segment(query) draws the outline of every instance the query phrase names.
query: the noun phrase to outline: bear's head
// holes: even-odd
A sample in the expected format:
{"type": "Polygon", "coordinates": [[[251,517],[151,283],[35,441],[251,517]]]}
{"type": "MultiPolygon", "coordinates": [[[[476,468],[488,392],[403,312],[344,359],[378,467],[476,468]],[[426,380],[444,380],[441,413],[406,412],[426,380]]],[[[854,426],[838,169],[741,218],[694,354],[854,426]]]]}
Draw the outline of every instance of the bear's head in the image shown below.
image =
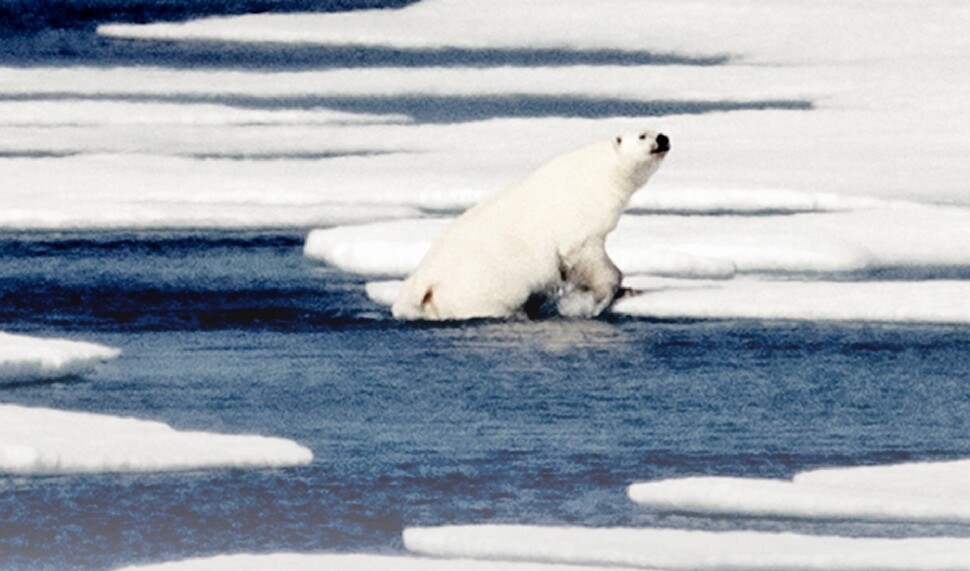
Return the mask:
{"type": "Polygon", "coordinates": [[[652,130],[646,130],[638,132],[628,133],[616,137],[613,142],[613,147],[619,160],[619,165],[624,177],[628,177],[634,186],[634,190],[646,183],[649,178],[659,167],[670,148],[670,140],[666,135],[652,130]]]}

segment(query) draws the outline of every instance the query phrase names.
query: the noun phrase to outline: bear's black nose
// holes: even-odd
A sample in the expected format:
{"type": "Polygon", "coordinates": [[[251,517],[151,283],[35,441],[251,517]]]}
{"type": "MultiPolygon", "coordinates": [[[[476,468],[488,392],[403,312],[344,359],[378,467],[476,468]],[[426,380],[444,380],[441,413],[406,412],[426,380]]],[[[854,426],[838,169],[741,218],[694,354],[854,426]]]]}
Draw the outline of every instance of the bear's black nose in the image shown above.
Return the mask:
{"type": "Polygon", "coordinates": [[[660,153],[666,152],[670,150],[670,145],[669,138],[665,135],[661,133],[656,136],[657,149],[653,152],[660,153]]]}

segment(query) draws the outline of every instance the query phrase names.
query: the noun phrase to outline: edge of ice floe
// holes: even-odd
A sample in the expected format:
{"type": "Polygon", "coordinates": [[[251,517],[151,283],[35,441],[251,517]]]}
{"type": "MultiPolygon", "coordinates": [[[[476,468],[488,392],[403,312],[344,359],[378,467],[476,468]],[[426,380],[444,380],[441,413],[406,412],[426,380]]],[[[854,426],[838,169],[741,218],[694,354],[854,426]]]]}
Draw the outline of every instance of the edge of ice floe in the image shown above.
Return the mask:
{"type": "MultiPolygon", "coordinates": [[[[126,567],[120,571],[273,571],[281,569],[288,571],[317,571],[323,569],[333,569],[341,571],[609,571],[604,568],[553,565],[538,563],[514,563],[498,561],[477,561],[468,559],[454,560],[420,557],[412,555],[340,554],[311,554],[277,553],[273,554],[234,554],[139,566],[126,567]]],[[[616,568],[609,568],[613,571],[623,571],[616,568]]]]}
{"type": "Polygon", "coordinates": [[[90,373],[100,364],[117,358],[122,353],[120,349],[94,343],[54,338],[41,338],[0,332],[0,385],[13,382],[25,382],[63,378],[90,373]]]}
{"type": "Polygon", "coordinates": [[[636,503],[660,511],[743,516],[907,522],[970,523],[970,495],[966,491],[965,483],[970,477],[970,461],[912,463],[866,467],[821,469],[799,473],[789,480],[710,476],[678,478],[632,484],[627,490],[629,498],[636,503]]]}
{"type": "Polygon", "coordinates": [[[945,570],[970,569],[970,538],[858,538],[749,531],[721,532],[662,529],[552,527],[515,525],[470,525],[433,528],[407,528],[403,535],[405,547],[416,554],[439,557],[610,566],[624,566],[652,569],[689,569],[693,571],[731,569],[836,570],[842,569],[945,570]]]}
{"type": "Polygon", "coordinates": [[[194,431],[179,431],[164,423],[126,417],[5,404],[0,404],[0,474],[31,475],[180,471],[223,468],[280,468],[306,465],[313,461],[313,453],[306,447],[288,439],[254,435],[233,435],[194,431]]]}

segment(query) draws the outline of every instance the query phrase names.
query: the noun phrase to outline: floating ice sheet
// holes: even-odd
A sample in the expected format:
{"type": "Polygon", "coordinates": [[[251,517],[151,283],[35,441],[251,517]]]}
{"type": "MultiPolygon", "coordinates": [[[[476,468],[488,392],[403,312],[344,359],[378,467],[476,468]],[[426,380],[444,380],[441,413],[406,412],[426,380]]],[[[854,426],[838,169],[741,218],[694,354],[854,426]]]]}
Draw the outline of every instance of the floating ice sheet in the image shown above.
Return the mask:
{"type": "MultiPolygon", "coordinates": [[[[613,309],[618,313],[659,318],[727,318],[946,323],[970,323],[970,245],[966,229],[970,227],[970,211],[964,208],[870,201],[856,209],[805,214],[750,216],[696,216],[646,215],[625,216],[607,244],[607,250],[626,276],[625,285],[641,291],[640,295],[622,300],[613,309]]],[[[372,276],[402,277],[412,272],[428,249],[453,221],[446,219],[416,219],[313,231],[305,243],[305,254],[349,272],[372,276]]],[[[398,286],[391,282],[368,285],[368,294],[379,303],[391,302],[398,286]]],[[[739,208],[753,208],[766,203],[762,195],[741,193],[739,198],[727,198],[739,208]]],[[[664,198],[666,208],[678,208],[675,194],[664,198]]],[[[692,196],[681,209],[700,208],[692,196]]]]}
{"type": "Polygon", "coordinates": [[[965,486],[970,474],[970,461],[915,463],[855,468],[824,469],[799,473],[791,481],[729,477],[692,477],[634,484],[628,490],[630,498],[637,503],[654,508],[680,512],[796,518],[821,518],[913,522],[970,522],[970,494],[965,486]]]}
{"type": "Polygon", "coordinates": [[[203,127],[253,125],[291,125],[295,124],[334,125],[377,123],[386,123],[393,118],[324,110],[285,109],[281,110],[257,109],[234,106],[189,102],[144,102],[119,100],[45,99],[32,101],[0,101],[0,125],[20,127],[118,125],[148,126],[153,125],[187,125],[203,127]]]}
{"type": "Polygon", "coordinates": [[[634,278],[627,281],[627,285],[641,291],[639,295],[621,300],[612,308],[616,313],[657,318],[790,320],[891,322],[970,324],[970,280],[940,280],[835,282],[817,281],[777,281],[742,279],[727,282],[642,280],[634,278]]]}
{"type": "Polygon", "coordinates": [[[859,6],[831,1],[809,5],[791,0],[771,3],[770,9],[758,0],[726,4],[709,0],[676,5],[657,1],[630,3],[617,0],[592,5],[578,0],[557,3],[555,7],[504,0],[479,1],[473,10],[459,0],[426,0],[400,10],[379,10],[332,14],[290,14],[211,18],[187,23],[136,25],[116,24],[100,26],[99,33],[117,37],[164,39],[194,39],[342,44],[429,48],[450,46],[483,48],[529,46],[584,49],[611,48],[717,54],[725,52],[768,58],[762,52],[766,43],[778,49],[774,59],[789,57],[801,61],[821,58],[850,62],[862,57],[909,57],[952,52],[968,44],[949,25],[954,17],[966,16],[966,6],[955,0],[920,9],[907,2],[894,2],[869,19],[858,21],[859,6]]]}
{"type": "MultiPolygon", "coordinates": [[[[954,0],[928,6],[897,0],[881,6],[877,15],[866,4],[830,2],[807,4],[792,0],[767,4],[758,0],[733,3],[706,1],[687,3],[637,2],[530,4],[493,0],[470,9],[457,0],[432,0],[391,11],[364,11],[341,14],[256,15],[172,24],[103,26],[101,33],[125,37],[384,45],[407,49],[476,48],[656,51],[708,56],[726,54],[733,56],[728,65],[616,67],[588,66],[538,70],[511,66],[471,70],[368,70],[369,75],[348,73],[339,88],[358,93],[465,94],[583,93],[592,98],[758,100],[783,98],[811,101],[818,112],[762,111],[707,115],[698,118],[666,117],[656,123],[671,135],[675,148],[661,177],[677,188],[710,185],[771,186],[970,203],[967,138],[952,126],[966,124],[970,117],[964,98],[970,75],[968,38],[953,22],[967,17],[968,6],[954,0]],[[480,80],[458,78],[468,72],[479,74],[480,80]],[[934,90],[912,89],[914,85],[934,85],[934,90]]],[[[499,141],[536,140],[536,125],[523,125],[505,132],[499,141]]],[[[511,165],[496,160],[494,171],[507,171],[511,165]]]]}
{"type": "Polygon", "coordinates": [[[452,221],[445,219],[418,219],[392,222],[314,230],[307,237],[304,248],[305,255],[346,271],[366,275],[404,276],[413,271],[432,244],[445,230],[452,221]]]}
{"type": "Polygon", "coordinates": [[[299,466],[310,463],[313,455],[308,449],[290,440],[254,435],[229,435],[188,431],[178,431],[163,423],[122,417],[0,404],[0,473],[31,475],[77,473],[133,472],[171,471],[210,468],[243,468],[299,466]]]}
{"type": "MultiPolygon", "coordinates": [[[[834,194],[905,198],[918,201],[970,204],[970,139],[957,127],[970,121],[965,95],[970,76],[968,40],[957,22],[970,8],[954,0],[928,6],[902,1],[889,2],[875,16],[865,4],[826,2],[808,7],[802,2],[691,2],[526,4],[494,0],[470,8],[455,0],[427,0],[399,10],[335,14],[257,15],[172,24],[104,26],[104,34],[175,39],[210,37],[234,41],[369,43],[434,50],[444,46],[497,49],[633,50],[735,56],[727,65],[494,66],[307,70],[283,73],[137,68],[3,69],[0,73],[0,106],[11,110],[0,123],[0,165],[6,182],[0,212],[17,212],[5,221],[6,227],[119,226],[129,217],[134,225],[288,225],[350,223],[401,216],[387,205],[424,208],[427,196],[457,210],[523,176],[553,154],[648,123],[670,134],[674,150],[650,187],[677,197],[674,211],[716,209],[720,212],[820,211],[844,208],[819,198],[834,194]],[[181,162],[159,160],[137,175],[119,166],[120,177],[107,180],[93,153],[108,153],[139,163],[132,153],[209,160],[181,162]],[[687,115],[709,104],[763,103],[767,109],[687,115]],[[445,121],[450,109],[459,125],[407,122],[409,114],[427,115],[428,105],[448,109],[426,120],[445,121]],[[755,207],[753,199],[735,200],[741,191],[765,194],[761,189],[790,189],[755,207]],[[181,203],[221,195],[195,215],[181,203]],[[77,208],[77,215],[52,208],[66,195],[77,208]],[[113,221],[95,215],[111,202],[120,205],[113,221]],[[517,119],[502,118],[520,103],[533,106],[517,119]],[[466,107],[500,109],[469,116],[457,116],[466,107]],[[309,202],[316,191],[314,215],[300,213],[299,206],[309,202]],[[291,210],[265,208],[267,199],[289,204],[291,210]],[[712,188],[733,191],[714,204],[712,188]],[[786,109],[772,109],[772,101],[800,104],[786,109]],[[601,113],[576,118],[593,107],[601,113]],[[348,212],[347,203],[367,205],[348,212]]],[[[665,195],[638,195],[634,207],[671,211],[665,195]]]]}
{"type": "Polygon", "coordinates": [[[404,544],[412,552],[440,557],[631,567],[651,569],[716,570],[728,569],[844,570],[876,569],[925,571],[970,569],[970,538],[914,538],[898,539],[813,536],[788,533],[740,532],[711,532],[657,529],[627,529],[482,525],[405,529],[404,544]]]}
{"type": "Polygon", "coordinates": [[[80,375],[90,372],[100,363],[114,359],[120,355],[121,350],[93,343],[51,338],[41,338],[0,332],[0,385],[13,382],[27,382],[80,375]]]}
{"type": "MultiPolygon", "coordinates": [[[[338,571],[608,571],[604,568],[531,563],[490,562],[467,560],[446,560],[417,557],[344,554],[270,554],[266,555],[229,555],[125,568],[121,571],[301,571],[333,570],[338,571]]],[[[612,566],[610,570],[625,571],[612,566]]]]}
{"type": "Polygon", "coordinates": [[[320,192],[314,175],[320,168],[316,161],[273,161],[268,165],[261,165],[256,161],[216,160],[212,161],[142,155],[86,155],[57,159],[18,158],[0,161],[5,177],[4,193],[0,193],[0,228],[16,229],[109,228],[201,228],[308,227],[418,216],[420,212],[414,207],[392,199],[355,200],[336,191],[320,192]]]}
{"type": "MultiPolygon", "coordinates": [[[[927,206],[908,203],[887,203],[882,206],[848,211],[784,216],[623,216],[616,231],[608,237],[607,250],[626,275],[644,274],[699,278],[726,278],[736,274],[855,274],[893,270],[946,275],[970,266],[970,240],[966,239],[970,222],[970,209],[927,206]]],[[[305,249],[306,254],[341,268],[363,274],[404,275],[413,269],[433,241],[445,231],[450,221],[421,219],[333,229],[310,233],[305,249]]],[[[665,197],[669,209],[678,203],[675,194],[665,197]]],[[[699,207],[691,200],[685,209],[699,207]]],[[[760,197],[748,205],[759,205],[760,197]]]]}
{"type": "MultiPolygon", "coordinates": [[[[739,280],[734,281],[689,279],[648,278],[643,276],[626,279],[623,284],[638,291],[637,295],[620,300],[611,309],[613,313],[642,317],[669,319],[735,319],[963,324],[970,323],[970,281],[874,281],[852,282],[739,280]]],[[[402,283],[399,279],[366,283],[366,292],[371,301],[388,307],[394,302],[402,283]]]]}

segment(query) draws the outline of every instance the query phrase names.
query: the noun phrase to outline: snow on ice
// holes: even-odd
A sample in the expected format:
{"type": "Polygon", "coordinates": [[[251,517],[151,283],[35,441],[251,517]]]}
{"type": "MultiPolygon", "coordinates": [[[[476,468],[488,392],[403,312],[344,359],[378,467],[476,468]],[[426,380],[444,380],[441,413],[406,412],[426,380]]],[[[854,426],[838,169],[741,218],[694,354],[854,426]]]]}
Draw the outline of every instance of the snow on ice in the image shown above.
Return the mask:
{"type": "Polygon", "coordinates": [[[857,4],[784,2],[609,3],[592,6],[575,0],[553,7],[494,0],[473,10],[454,0],[426,0],[399,10],[337,14],[257,15],[171,24],[103,26],[103,35],[245,41],[377,44],[408,49],[565,49],[565,62],[571,50],[611,50],[730,57],[725,65],[589,65],[338,69],[280,72],[134,68],[6,68],[0,74],[0,95],[9,96],[0,124],[0,155],[6,182],[0,212],[16,212],[0,222],[8,228],[124,226],[232,226],[327,225],[402,217],[438,203],[459,209],[517,179],[558,152],[650,122],[671,135],[675,148],[642,204],[666,209],[649,194],[661,190],[671,195],[701,193],[696,209],[737,211],[739,206],[713,197],[721,188],[743,193],[768,189],[783,209],[815,207],[810,203],[788,204],[787,193],[865,196],[970,205],[969,141],[957,126],[970,124],[965,94],[970,78],[966,35],[955,25],[969,8],[952,0],[928,7],[900,0],[881,6],[878,14],[857,4]],[[580,103],[618,99],[643,104],[643,117],[523,118],[482,117],[455,125],[413,120],[402,101],[433,97],[461,109],[471,97],[517,98],[525,96],[571,97],[580,103]],[[801,102],[815,107],[688,114],[646,118],[657,100],[675,112],[683,102],[801,102]],[[105,175],[102,154],[117,155],[138,165],[118,176],[105,175]],[[118,215],[109,219],[97,214],[107,202],[118,206],[118,215]],[[29,173],[50,172],[50,180],[32,185],[29,173]],[[70,194],[74,208],[61,207],[58,197],[70,194]],[[130,187],[150,189],[150,197],[124,191],[130,187]]]}

